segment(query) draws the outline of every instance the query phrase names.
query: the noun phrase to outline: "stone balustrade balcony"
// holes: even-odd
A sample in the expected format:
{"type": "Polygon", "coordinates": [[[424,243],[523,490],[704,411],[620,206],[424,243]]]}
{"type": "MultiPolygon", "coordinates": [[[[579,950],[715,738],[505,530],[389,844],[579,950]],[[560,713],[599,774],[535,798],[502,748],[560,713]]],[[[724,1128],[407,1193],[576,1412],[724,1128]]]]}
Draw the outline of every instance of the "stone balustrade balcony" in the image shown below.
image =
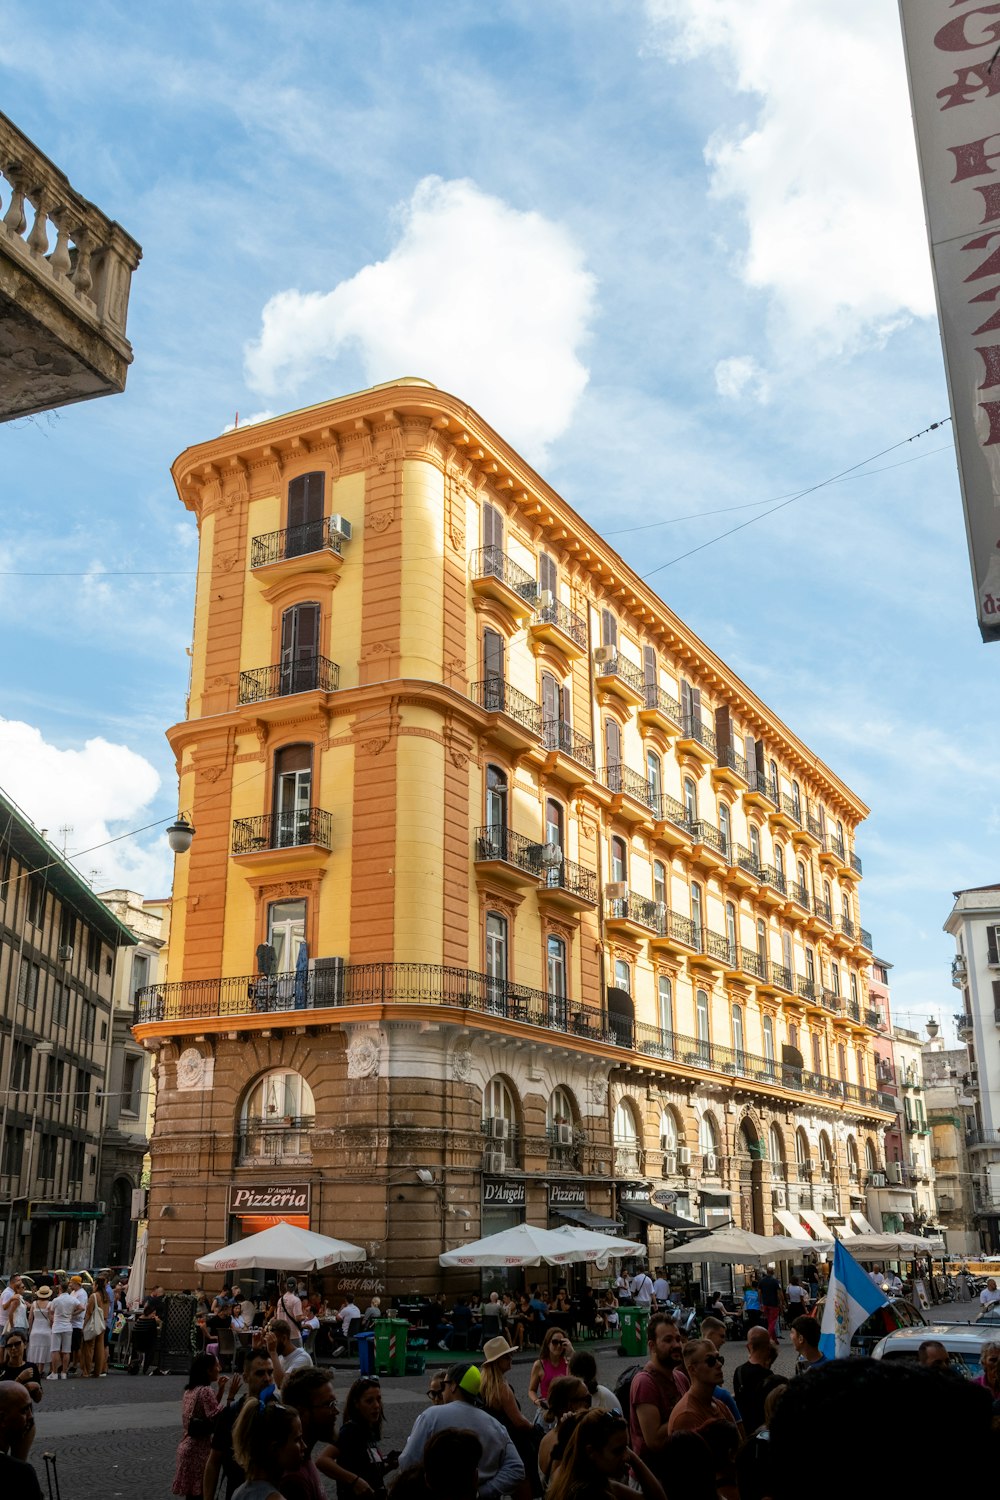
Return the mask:
{"type": "Polygon", "coordinates": [[[67,178],[4,114],[0,116],[0,420],[10,420],[83,400],[123,392],[133,353],[125,332],[131,279],[141,257],[141,247],[116,223],[74,189],[67,178]]]}

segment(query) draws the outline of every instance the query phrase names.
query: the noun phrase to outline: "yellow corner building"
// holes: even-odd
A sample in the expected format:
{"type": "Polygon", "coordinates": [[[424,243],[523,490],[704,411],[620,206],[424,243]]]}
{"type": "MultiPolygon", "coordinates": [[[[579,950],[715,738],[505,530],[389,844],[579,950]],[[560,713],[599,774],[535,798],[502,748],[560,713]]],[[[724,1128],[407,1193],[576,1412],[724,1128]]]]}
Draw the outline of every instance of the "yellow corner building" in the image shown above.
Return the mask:
{"type": "Polygon", "coordinates": [[[135,1032],[159,1063],[150,1202],[150,1276],[168,1287],[190,1286],[196,1257],[282,1216],[367,1246],[367,1284],[397,1295],[440,1287],[439,1252],[515,1222],[622,1224],[657,1256],[673,1217],[824,1237],[862,1213],[893,1105],[876,1090],[873,1045],[879,1020],[866,995],[872,941],[859,922],[856,832],[867,808],[666,606],[530,467],[461,400],[414,378],[242,428],[184,451],[172,469],[179,496],[199,520],[200,548],[188,717],[169,732],[195,843],[176,863],[168,979],[139,993],[135,1032]]]}

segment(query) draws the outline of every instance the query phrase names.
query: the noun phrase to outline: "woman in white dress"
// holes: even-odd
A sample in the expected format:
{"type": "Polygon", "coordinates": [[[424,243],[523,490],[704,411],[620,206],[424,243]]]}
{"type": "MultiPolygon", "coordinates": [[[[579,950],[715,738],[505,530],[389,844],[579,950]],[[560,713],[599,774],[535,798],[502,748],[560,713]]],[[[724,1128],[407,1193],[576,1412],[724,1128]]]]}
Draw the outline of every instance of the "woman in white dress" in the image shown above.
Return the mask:
{"type": "Polygon", "coordinates": [[[50,1364],[52,1335],[51,1328],[51,1309],[50,1304],[52,1293],[50,1287],[39,1287],[29,1313],[29,1339],[26,1360],[44,1369],[50,1364]]]}

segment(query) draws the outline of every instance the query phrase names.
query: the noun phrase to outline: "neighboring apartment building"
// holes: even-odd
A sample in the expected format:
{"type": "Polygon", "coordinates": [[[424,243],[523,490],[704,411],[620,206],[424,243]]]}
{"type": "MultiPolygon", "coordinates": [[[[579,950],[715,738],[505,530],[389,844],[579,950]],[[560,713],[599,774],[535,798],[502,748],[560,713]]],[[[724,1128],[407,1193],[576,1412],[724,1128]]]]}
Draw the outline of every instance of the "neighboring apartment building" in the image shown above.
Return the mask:
{"type": "Polygon", "coordinates": [[[122,228],[76,191],[64,174],[5,116],[0,113],[0,205],[4,229],[0,243],[0,422],[124,390],[132,349],[125,335],[131,277],[141,258],[141,248],[122,228]]]}
{"type": "Polygon", "coordinates": [[[0,1197],[0,1267],[4,1270],[93,1264],[94,1232],[107,1210],[99,1191],[99,1165],[105,1079],[110,1042],[116,950],[134,945],[134,938],[76,871],[8,798],[0,794],[0,1197]]]}
{"type": "MultiPolygon", "coordinates": [[[[970,1090],[971,1078],[967,1051],[963,1048],[949,1049],[938,1035],[934,1035],[923,1050],[923,1067],[926,1114],[931,1131],[931,1152],[934,1174],[938,1224],[945,1233],[949,1253],[956,1255],[970,1255],[981,1251],[981,1239],[975,1224],[975,1203],[974,1180],[968,1144],[975,1118],[975,1099],[970,1090]]],[[[927,1030],[934,1031],[933,1022],[927,1030]]]]}
{"type": "Polygon", "coordinates": [[[159,1057],[150,1200],[151,1274],[168,1285],[188,1285],[195,1257],[278,1214],[363,1242],[391,1290],[437,1287],[440,1248],[519,1220],[623,1223],[658,1250],[672,1210],[708,1223],[731,1217],[757,1230],[841,1218],[866,1207],[864,1174],[882,1166],[881,1134],[894,1105],[877,1087],[867,976],[872,942],[860,923],[855,832],[866,806],[462,400],[408,379],[231,432],[186,451],[173,466],[179,496],[200,522],[200,551],[188,719],[168,732],[180,768],[180,802],[198,830],[191,851],[176,861],[168,981],[139,994],[136,1036],[159,1057]]]}
{"type": "Polygon", "coordinates": [[[869,1218],[875,1228],[889,1232],[918,1232],[935,1221],[929,1130],[925,1114],[922,1083],[922,1040],[917,1033],[899,1026],[893,1021],[889,981],[890,962],[876,956],[872,962],[869,978],[869,1003],[878,1014],[878,1034],[875,1044],[875,1061],[878,1083],[892,1099],[896,1119],[886,1128],[884,1140],[885,1164],[868,1177],[869,1218]]]}
{"type": "Polygon", "coordinates": [[[952,963],[952,980],[963,996],[963,1011],[955,1016],[959,1035],[969,1048],[967,1088],[974,1098],[974,1114],[969,1122],[968,1147],[973,1175],[974,1223],[987,1253],[1000,1253],[1000,1024],[1000,884],[955,892],[955,904],[943,928],[955,939],[956,953],[952,963]]]}
{"type": "Polygon", "coordinates": [[[149,1055],[131,1033],[137,991],[162,979],[161,958],[164,942],[164,902],[146,901],[137,893],[121,889],[102,892],[100,898],[134,937],[134,946],[121,951],[116,966],[112,1014],[111,1048],[108,1055],[104,1129],[100,1168],[99,1197],[106,1203],[106,1213],[98,1228],[95,1259],[101,1265],[130,1264],[134,1248],[139,1201],[135,1196],[142,1187],[148,1147],[147,1125],[152,1081],[149,1055]]]}

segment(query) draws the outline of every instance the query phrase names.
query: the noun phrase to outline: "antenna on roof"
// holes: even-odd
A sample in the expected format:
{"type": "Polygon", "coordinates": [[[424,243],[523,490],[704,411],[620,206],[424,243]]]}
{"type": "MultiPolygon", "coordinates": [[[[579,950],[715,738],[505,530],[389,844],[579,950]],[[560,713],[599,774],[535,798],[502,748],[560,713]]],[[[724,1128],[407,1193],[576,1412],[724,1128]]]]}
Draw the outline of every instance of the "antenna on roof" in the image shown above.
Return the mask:
{"type": "Polygon", "coordinates": [[[58,831],[62,838],[62,852],[65,857],[67,850],[68,839],[74,831],[73,825],[61,825],[58,831]]]}

